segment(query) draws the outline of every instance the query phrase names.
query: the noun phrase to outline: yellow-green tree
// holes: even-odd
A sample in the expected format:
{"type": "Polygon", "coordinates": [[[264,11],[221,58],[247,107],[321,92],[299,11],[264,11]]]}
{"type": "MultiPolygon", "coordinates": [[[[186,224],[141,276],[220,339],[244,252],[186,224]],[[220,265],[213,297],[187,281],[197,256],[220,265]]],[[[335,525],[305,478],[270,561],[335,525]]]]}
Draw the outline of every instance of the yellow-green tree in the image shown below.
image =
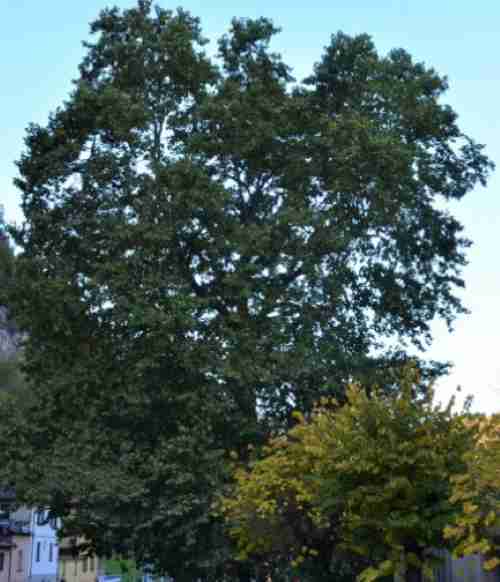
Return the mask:
{"type": "Polygon", "coordinates": [[[330,564],[334,557],[333,549],[339,544],[337,523],[346,506],[341,499],[336,506],[330,505],[327,513],[318,504],[322,489],[321,476],[324,472],[328,450],[334,445],[330,429],[334,413],[333,409],[325,407],[315,412],[310,422],[306,421],[301,413],[294,413],[298,423],[288,434],[274,438],[264,450],[255,454],[249,464],[234,463],[234,474],[236,487],[221,503],[222,510],[229,523],[230,534],[236,539],[241,560],[260,557],[263,564],[273,564],[274,569],[282,573],[289,565],[293,569],[315,569],[328,574],[330,564]]]}
{"type": "Polygon", "coordinates": [[[319,561],[325,576],[338,569],[334,562],[342,555],[349,560],[358,555],[365,562],[358,579],[366,581],[397,574],[408,580],[420,580],[433,566],[433,548],[451,547],[451,540],[444,537],[444,527],[454,519],[461,503],[451,501],[452,479],[466,471],[465,455],[473,437],[474,427],[465,426],[461,416],[452,412],[451,404],[444,409],[434,404],[432,392],[423,398],[415,398],[416,374],[411,368],[399,379],[400,389],[396,396],[384,395],[375,388],[368,390],[353,384],[348,391],[346,404],[340,407],[333,401],[322,402],[308,419],[297,413],[298,424],[286,435],[273,439],[260,457],[249,467],[238,466],[235,470],[235,488],[222,502],[222,509],[242,555],[276,556],[299,569],[319,561]]]}
{"type": "Polygon", "coordinates": [[[452,501],[460,503],[462,510],[457,516],[455,522],[445,530],[445,535],[456,543],[455,554],[460,556],[481,553],[487,557],[485,564],[486,569],[492,569],[500,565],[500,413],[489,417],[479,416],[467,422],[475,429],[475,444],[466,454],[467,472],[452,479],[454,487],[452,501]]]}

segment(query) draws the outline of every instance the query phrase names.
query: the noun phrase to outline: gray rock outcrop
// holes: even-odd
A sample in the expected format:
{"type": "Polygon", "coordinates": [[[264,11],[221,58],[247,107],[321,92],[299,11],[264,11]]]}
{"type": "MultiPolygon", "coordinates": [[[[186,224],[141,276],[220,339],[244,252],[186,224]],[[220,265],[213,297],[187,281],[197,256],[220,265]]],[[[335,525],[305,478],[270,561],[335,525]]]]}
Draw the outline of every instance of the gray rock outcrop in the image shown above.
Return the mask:
{"type": "Polygon", "coordinates": [[[14,324],[9,320],[7,307],[0,306],[0,359],[8,359],[14,356],[19,348],[20,339],[20,335],[14,324]]]}

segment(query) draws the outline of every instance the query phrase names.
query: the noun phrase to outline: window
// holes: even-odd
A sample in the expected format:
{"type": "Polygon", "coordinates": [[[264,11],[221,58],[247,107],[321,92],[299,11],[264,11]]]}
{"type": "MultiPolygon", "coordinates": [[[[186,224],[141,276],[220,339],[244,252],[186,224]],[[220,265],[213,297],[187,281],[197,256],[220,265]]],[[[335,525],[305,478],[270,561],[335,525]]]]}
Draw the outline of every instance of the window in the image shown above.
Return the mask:
{"type": "Polygon", "coordinates": [[[40,562],[41,554],[41,542],[37,542],[36,549],[36,562],[40,562]]]}
{"type": "Polygon", "coordinates": [[[37,525],[42,526],[46,524],[45,513],[44,511],[37,511],[36,517],[36,521],[37,525]]]}
{"type": "Polygon", "coordinates": [[[74,576],[76,577],[78,573],[78,560],[76,557],[74,560],[74,576]]]}
{"type": "Polygon", "coordinates": [[[57,522],[57,518],[53,517],[52,516],[49,520],[49,523],[52,529],[56,530],[57,528],[58,523],[57,522]]]}
{"type": "Polygon", "coordinates": [[[3,553],[4,552],[0,553],[0,571],[1,573],[4,569],[5,554],[3,553]]]}
{"type": "Polygon", "coordinates": [[[66,560],[61,560],[61,577],[64,578],[66,577],[66,560]]]}
{"type": "Polygon", "coordinates": [[[94,572],[95,568],[95,559],[93,555],[90,559],[90,571],[93,572],[94,572]]]}
{"type": "Polygon", "coordinates": [[[82,572],[85,573],[87,572],[88,566],[88,557],[83,557],[82,562],[82,572]]]}
{"type": "Polygon", "coordinates": [[[49,562],[52,562],[53,560],[53,543],[50,543],[49,546],[49,562]]]}
{"type": "Polygon", "coordinates": [[[22,572],[23,570],[23,550],[21,549],[19,549],[17,555],[18,559],[17,566],[17,570],[18,572],[22,572]]]}

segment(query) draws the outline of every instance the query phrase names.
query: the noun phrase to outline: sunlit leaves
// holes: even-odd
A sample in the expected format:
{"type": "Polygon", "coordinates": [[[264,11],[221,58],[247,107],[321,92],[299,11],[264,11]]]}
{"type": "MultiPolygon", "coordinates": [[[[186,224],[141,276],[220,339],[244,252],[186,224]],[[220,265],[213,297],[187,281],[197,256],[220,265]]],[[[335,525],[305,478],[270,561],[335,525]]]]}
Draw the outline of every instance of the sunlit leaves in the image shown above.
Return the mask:
{"type": "MultiPolygon", "coordinates": [[[[239,466],[235,469],[235,490],[222,501],[222,510],[243,554],[258,553],[291,557],[296,565],[313,558],[308,553],[320,540],[328,543],[331,560],[338,551],[362,556],[370,565],[361,572],[360,579],[366,582],[391,574],[403,572],[408,568],[429,569],[435,561],[431,550],[449,546],[443,534],[444,527],[462,511],[452,493],[452,482],[468,469],[463,455],[469,455],[473,440],[473,428],[465,425],[462,417],[452,412],[451,405],[444,409],[434,404],[432,391],[424,397],[414,397],[417,380],[414,370],[409,369],[399,380],[400,392],[394,396],[388,396],[374,388],[369,392],[354,384],[347,391],[347,404],[340,406],[334,402],[323,401],[307,419],[297,413],[298,424],[285,435],[271,440],[261,457],[253,461],[249,467],[239,466]],[[310,545],[301,543],[301,533],[310,527],[310,545]]],[[[465,516],[477,511],[471,503],[464,507],[465,516]]],[[[483,551],[485,546],[476,546],[473,551],[483,551]]]]}
{"type": "Polygon", "coordinates": [[[489,417],[479,416],[467,420],[467,424],[476,431],[474,446],[465,456],[467,471],[453,478],[453,501],[461,504],[462,511],[446,529],[446,536],[455,543],[455,553],[460,556],[481,553],[486,557],[485,567],[490,570],[500,565],[500,415],[496,414],[489,417]]]}

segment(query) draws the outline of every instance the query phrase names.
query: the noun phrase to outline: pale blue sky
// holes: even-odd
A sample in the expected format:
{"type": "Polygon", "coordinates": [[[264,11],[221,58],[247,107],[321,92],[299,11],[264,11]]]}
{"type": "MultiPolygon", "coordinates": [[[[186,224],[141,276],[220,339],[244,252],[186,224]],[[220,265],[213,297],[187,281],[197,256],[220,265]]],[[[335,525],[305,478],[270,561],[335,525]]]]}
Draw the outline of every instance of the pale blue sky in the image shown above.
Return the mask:
{"type": "MultiPolygon", "coordinates": [[[[474,2],[463,0],[309,0],[305,2],[278,0],[178,0],[174,2],[159,0],[157,4],[169,8],[182,7],[201,17],[205,35],[213,40],[226,30],[232,16],[270,17],[284,30],[273,45],[293,67],[298,79],[308,74],[333,32],[341,30],[351,34],[365,32],[372,35],[380,52],[385,52],[394,47],[404,47],[417,59],[435,67],[440,73],[448,75],[451,87],[446,100],[459,112],[461,127],[478,141],[487,144],[487,152],[500,169],[500,61],[499,56],[500,4],[497,0],[481,0],[474,2]]],[[[18,194],[12,185],[16,170],[13,162],[21,153],[24,129],[31,121],[44,123],[49,112],[59,105],[68,93],[83,52],[81,41],[88,36],[88,24],[108,2],[99,0],[0,0],[0,137],[0,203],[4,205],[8,220],[21,221],[18,194]]],[[[462,385],[464,393],[474,393],[477,408],[488,412],[500,410],[500,200],[498,194],[500,179],[496,172],[486,189],[479,188],[452,209],[466,226],[466,233],[475,243],[469,254],[470,263],[465,272],[467,287],[463,297],[472,313],[459,319],[451,336],[439,322],[435,326],[435,343],[428,356],[455,362],[455,369],[450,378],[440,382],[438,394],[445,399],[457,384],[462,385]]],[[[128,8],[135,3],[130,0],[119,0],[113,3],[128,8]]]]}

